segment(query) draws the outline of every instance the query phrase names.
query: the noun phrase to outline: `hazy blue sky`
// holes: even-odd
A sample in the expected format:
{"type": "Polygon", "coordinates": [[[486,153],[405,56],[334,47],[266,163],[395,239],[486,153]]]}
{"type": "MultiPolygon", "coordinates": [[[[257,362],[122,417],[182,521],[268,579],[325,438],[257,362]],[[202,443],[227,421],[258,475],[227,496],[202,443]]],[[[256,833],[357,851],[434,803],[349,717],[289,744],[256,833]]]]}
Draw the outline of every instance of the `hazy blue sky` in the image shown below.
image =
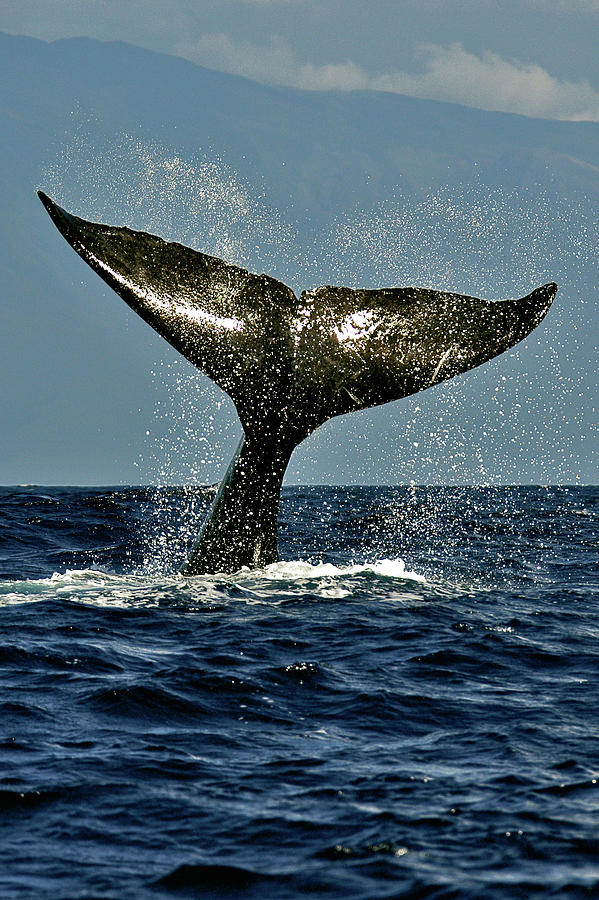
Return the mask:
{"type": "Polygon", "coordinates": [[[212,68],[245,75],[258,80],[315,89],[377,89],[548,118],[599,120],[599,56],[596,49],[599,32],[599,0],[343,0],[143,0],[0,0],[0,30],[51,40],[71,36],[89,36],[105,40],[119,39],[189,59],[212,68]]]}

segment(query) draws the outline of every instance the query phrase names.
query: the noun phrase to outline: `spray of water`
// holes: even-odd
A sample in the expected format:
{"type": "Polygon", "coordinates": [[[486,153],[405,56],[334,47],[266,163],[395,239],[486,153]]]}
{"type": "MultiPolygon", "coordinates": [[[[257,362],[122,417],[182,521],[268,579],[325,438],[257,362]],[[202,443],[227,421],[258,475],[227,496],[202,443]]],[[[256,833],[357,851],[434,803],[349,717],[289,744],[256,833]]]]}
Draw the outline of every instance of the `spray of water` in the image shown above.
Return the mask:
{"type": "MultiPolygon", "coordinates": [[[[276,272],[295,242],[292,227],[283,223],[275,210],[268,208],[262,192],[248,185],[216,154],[187,160],[152,141],[144,141],[126,134],[106,147],[98,148],[82,118],[75,134],[43,176],[50,193],[74,212],[93,220],[125,224],[133,228],[158,234],[255,271],[276,272]]],[[[167,572],[182,562],[205,513],[209,490],[197,490],[197,486],[209,487],[221,478],[241,431],[232,402],[221,390],[174,352],[157,361],[151,373],[158,399],[152,420],[147,423],[145,445],[136,462],[140,483],[155,485],[155,492],[147,506],[144,528],[146,547],[143,571],[167,572]],[[173,508],[173,488],[177,486],[178,511],[173,508]]]]}
{"type": "MultiPolygon", "coordinates": [[[[583,459],[597,460],[597,418],[587,396],[594,391],[595,362],[587,338],[596,318],[596,299],[585,294],[597,271],[598,228],[587,205],[562,200],[543,190],[504,190],[480,184],[439,189],[420,200],[396,196],[376,208],[345,214],[332,221],[328,232],[300,234],[269,207],[263,192],[248,184],[216,155],[185,159],[157,144],[125,135],[111,145],[98,149],[83,127],[45,175],[51,193],[84,216],[154,232],[256,271],[266,271],[299,288],[334,283],[365,287],[422,285],[495,299],[520,296],[548,279],[558,281],[564,302],[556,302],[547,326],[509,356],[386,409],[369,410],[323,426],[294,454],[287,479],[293,483],[507,484],[519,481],[577,483],[583,459]],[[289,259],[299,268],[290,273],[289,259]]],[[[167,389],[147,427],[147,443],[138,461],[140,479],[165,493],[165,503],[155,503],[144,568],[165,571],[180,559],[206,508],[206,493],[194,489],[218,481],[240,431],[232,404],[215,386],[173,356],[157,364],[151,376],[167,389]],[[183,485],[184,516],[190,531],[181,535],[180,518],[172,519],[167,491],[174,485],[183,485]]],[[[422,527],[437,532],[444,525],[430,508],[422,513],[422,527]]]]}
{"type": "MultiPolygon", "coordinates": [[[[443,484],[578,483],[582,471],[597,470],[597,417],[589,398],[595,394],[596,348],[589,339],[597,322],[597,299],[592,289],[598,274],[599,230],[584,202],[568,202],[540,189],[506,191],[480,184],[440,189],[421,200],[396,197],[378,207],[338,218],[324,238],[321,267],[333,282],[362,287],[418,285],[494,299],[522,296],[544,281],[557,280],[561,290],[546,323],[522,345],[479,369],[395,405],[394,410],[369,410],[348,419],[348,465],[336,456],[320,479],[342,483],[410,483],[443,484]],[[375,456],[368,450],[374,441],[386,451],[375,456]],[[381,456],[389,468],[381,471],[381,456]]],[[[293,458],[293,481],[310,483],[312,449],[308,444],[293,458]]],[[[321,453],[339,426],[334,422],[325,425],[312,444],[321,453]]]]}

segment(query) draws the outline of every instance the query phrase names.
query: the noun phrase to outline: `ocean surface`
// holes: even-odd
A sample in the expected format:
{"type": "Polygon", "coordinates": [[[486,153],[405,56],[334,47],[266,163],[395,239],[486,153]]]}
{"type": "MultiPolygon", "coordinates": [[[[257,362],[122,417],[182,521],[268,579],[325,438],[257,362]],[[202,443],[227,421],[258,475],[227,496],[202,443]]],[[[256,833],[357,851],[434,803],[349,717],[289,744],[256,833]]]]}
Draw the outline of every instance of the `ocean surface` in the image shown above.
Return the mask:
{"type": "Polygon", "coordinates": [[[176,573],[211,497],[209,489],[0,488],[0,897],[4,900],[121,900],[185,898],[464,898],[599,897],[599,487],[439,488],[285,488],[279,525],[282,563],[257,572],[243,571],[233,576],[184,578],[176,573]]]}

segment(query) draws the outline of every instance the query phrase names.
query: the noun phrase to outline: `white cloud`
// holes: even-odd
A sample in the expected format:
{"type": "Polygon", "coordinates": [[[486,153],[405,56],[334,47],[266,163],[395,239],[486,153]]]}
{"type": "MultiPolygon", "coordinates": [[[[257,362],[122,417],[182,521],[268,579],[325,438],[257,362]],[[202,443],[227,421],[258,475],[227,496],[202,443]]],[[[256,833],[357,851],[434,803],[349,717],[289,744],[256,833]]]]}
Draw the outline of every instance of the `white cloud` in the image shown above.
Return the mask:
{"type": "Polygon", "coordinates": [[[358,66],[350,62],[335,64],[315,65],[308,63],[300,63],[286,41],[275,35],[266,47],[243,41],[235,42],[227,33],[206,34],[196,41],[180,44],[177,49],[180,54],[202,65],[253,79],[264,83],[285,85],[311,90],[351,90],[368,88],[368,78],[358,66]]]}
{"type": "Polygon", "coordinates": [[[416,97],[449,101],[479,108],[554,119],[599,121],[599,92],[586,81],[559,80],[540,65],[509,60],[489,51],[480,56],[465,50],[459,42],[445,46],[429,44],[421,46],[423,70],[416,73],[391,71],[373,75],[351,61],[319,65],[301,62],[288,43],[280,37],[273,37],[266,46],[244,41],[235,41],[226,33],[212,33],[178,46],[177,53],[202,65],[240,75],[266,83],[286,85],[311,90],[375,90],[404,94],[416,97]]]}
{"type": "Polygon", "coordinates": [[[400,72],[384,74],[371,80],[371,86],[378,89],[456,102],[485,109],[518,113],[531,116],[573,120],[599,120],[599,93],[587,82],[560,81],[538,65],[506,60],[491,51],[478,56],[465,50],[460,44],[455,43],[446,48],[431,44],[424,48],[426,63],[423,72],[415,75],[400,72]]]}

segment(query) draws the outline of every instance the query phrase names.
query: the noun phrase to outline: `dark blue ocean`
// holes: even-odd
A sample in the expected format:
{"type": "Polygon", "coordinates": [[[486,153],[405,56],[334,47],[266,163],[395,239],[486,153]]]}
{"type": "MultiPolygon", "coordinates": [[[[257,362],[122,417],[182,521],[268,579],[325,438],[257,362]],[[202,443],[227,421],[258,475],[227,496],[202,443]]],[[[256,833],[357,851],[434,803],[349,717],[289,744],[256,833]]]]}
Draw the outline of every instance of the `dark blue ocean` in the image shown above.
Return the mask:
{"type": "Polygon", "coordinates": [[[0,897],[4,899],[119,900],[190,898],[506,898],[599,897],[599,488],[286,488],[283,493],[280,523],[281,563],[265,570],[222,577],[183,578],[176,573],[211,494],[207,491],[183,489],[0,488],[0,897]]]}

